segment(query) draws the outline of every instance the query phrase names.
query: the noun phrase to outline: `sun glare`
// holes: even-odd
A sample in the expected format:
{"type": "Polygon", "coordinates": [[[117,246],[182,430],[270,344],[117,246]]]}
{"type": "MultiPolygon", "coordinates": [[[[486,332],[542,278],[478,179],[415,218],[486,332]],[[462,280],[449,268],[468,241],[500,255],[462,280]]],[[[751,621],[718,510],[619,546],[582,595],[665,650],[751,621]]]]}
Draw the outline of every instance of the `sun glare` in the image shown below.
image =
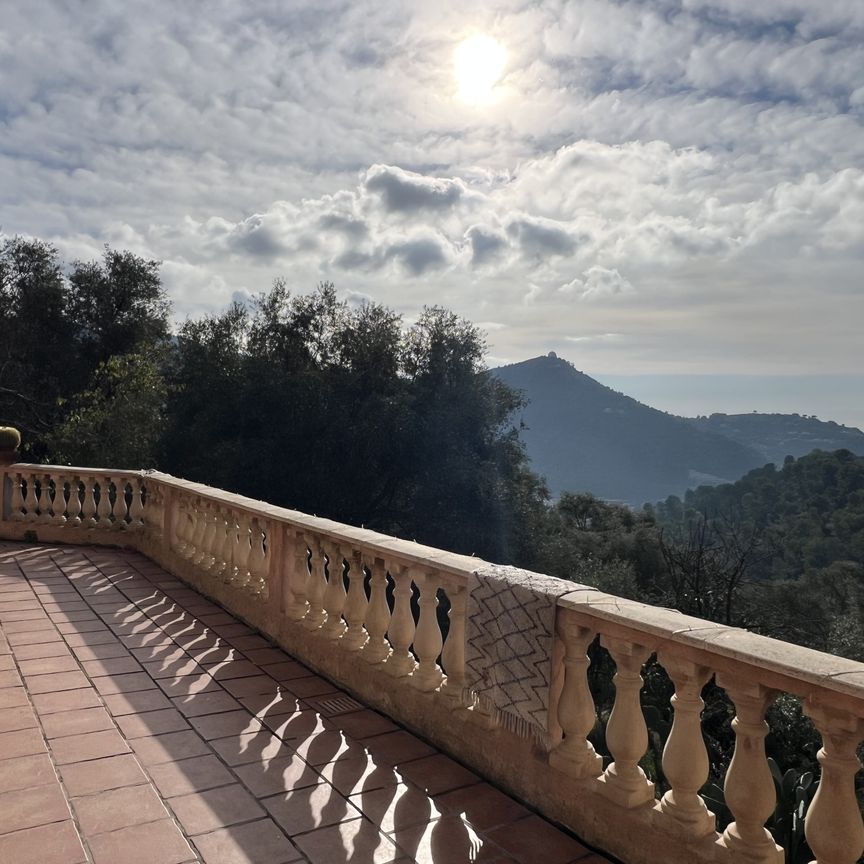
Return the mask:
{"type": "Polygon", "coordinates": [[[455,75],[460,98],[469,103],[476,104],[490,101],[495,85],[501,77],[505,65],[506,53],[504,46],[492,37],[480,33],[463,40],[456,49],[454,55],[455,75]]]}

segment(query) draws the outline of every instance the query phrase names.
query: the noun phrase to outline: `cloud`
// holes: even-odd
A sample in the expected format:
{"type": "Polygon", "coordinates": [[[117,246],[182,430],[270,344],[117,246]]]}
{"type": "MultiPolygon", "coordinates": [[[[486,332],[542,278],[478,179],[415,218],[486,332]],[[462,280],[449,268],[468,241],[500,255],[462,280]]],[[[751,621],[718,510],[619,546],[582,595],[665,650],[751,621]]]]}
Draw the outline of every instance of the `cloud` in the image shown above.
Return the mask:
{"type": "Polygon", "coordinates": [[[381,165],[373,165],[366,173],[364,182],[365,189],[378,194],[389,211],[399,213],[411,213],[425,209],[432,210],[448,209],[458,203],[464,193],[464,185],[461,181],[452,179],[428,177],[393,166],[381,165]]]}
{"type": "Polygon", "coordinates": [[[513,219],[507,226],[507,234],[517,241],[522,251],[526,256],[539,259],[548,256],[563,256],[571,254],[576,249],[576,240],[563,225],[555,223],[541,217],[523,216],[513,219]]]}
{"type": "Polygon", "coordinates": [[[471,249],[471,264],[476,267],[494,261],[508,246],[507,238],[503,233],[496,229],[480,225],[472,225],[465,231],[465,238],[469,241],[471,249]]]}
{"type": "Polygon", "coordinates": [[[436,238],[423,237],[392,243],[384,253],[384,260],[397,260],[411,276],[420,276],[432,271],[443,269],[448,263],[448,255],[442,243],[436,238]]]}
{"type": "Polygon", "coordinates": [[[615,269],[609,269],[598,265],[594,265],[586,270],[582,275],[561,286],[558,290],[563,294],[575,294],[583,300],[591,300],[616,296],[634,291],[633,285],[615,269]]]}

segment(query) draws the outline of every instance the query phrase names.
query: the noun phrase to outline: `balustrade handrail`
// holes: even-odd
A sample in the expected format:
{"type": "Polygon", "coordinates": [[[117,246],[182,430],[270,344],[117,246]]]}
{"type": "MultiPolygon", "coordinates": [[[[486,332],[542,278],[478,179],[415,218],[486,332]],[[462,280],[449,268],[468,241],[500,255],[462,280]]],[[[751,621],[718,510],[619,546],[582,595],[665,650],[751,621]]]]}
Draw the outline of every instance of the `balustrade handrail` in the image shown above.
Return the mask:
{"type": "Polygon", "coordinates": [[[541,754],[520,726],[504,728],[479,696],[477,672],[465,662],[469,599],[488,577],[504,581],[507,594],[529,573],[516,570],[509,586],[506,570],[485,561],[273,505],[162,473],[19,463],[0,467],[0,538],[131,545],[374,706],[424,734],[537,807],[630,863],[647,864],[661,856],[671,864],[782,864],[784,854],[764,826],[777,803],[765,753],[766,711],[779,692],[796,695],[821,736],[822,778],[806,819],[807,840],[817,857],[811,864],[855,864],[864,848],[864,825],[856,796],[857,749],[864,737],[864,664],[614,595],[564,579],[555,604],[555,634],[547,659],[555,674],[548,696],[551,752],[541,754]],[[734,818],[721,835],[701,793],[710,771],[701,725],[702,689],[713,677],[735,706],[733,757],[725,778],[726,803],[734,818]],[[640,701],[642,667],[653,654],[674,685],[672,725],[663,751],[662,768],[669,788],[659,801],[640,764],[650,740],[640,701]],[[604,734],[613,762],[605,764],[588,739],[598,717],[588,682],[588,647],[598,637],[615,664],[615,700],[604,734]],[[442,591],[448,600],[446,639],[440,626],[438,604],[442,591]],[[614,822],[632,815],[631,830],[619,830],[614,822]]]}

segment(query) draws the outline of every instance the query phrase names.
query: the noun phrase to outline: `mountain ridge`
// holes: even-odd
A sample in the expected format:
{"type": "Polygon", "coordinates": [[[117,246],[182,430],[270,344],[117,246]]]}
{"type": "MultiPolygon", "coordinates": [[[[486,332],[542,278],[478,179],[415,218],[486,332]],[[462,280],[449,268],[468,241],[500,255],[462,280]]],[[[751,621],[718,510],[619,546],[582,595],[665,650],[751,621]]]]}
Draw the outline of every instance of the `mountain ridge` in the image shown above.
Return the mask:
{"type": "MultiPolygon", "coordinates": [[[[712,415],[708,417],[686,418],[663,412],[604,385],[553,353],[492,369],[492,373],[529,399],[520,414],[521,432],[533,469],[545,477],[554,496],[564,491],[589,491],[601,498],[623,501],[634,506],[682,493],[691,487],[736,481],[748,471],[778,459],[776,454],[790,438],[781,436],[777,418],[793,418],[797,415],[712,415]],[[752,418],[773,418],[771,422],[756,422],[752,418]]],[[[858,436],[864,453],[864,432],[808,418],[796,418],[804,423],[790,436],[795,445],[786,455],[805,455],[808,441],[832,443],[822,426],[839,429],[846,448],[853,450],[858,436]]]]}

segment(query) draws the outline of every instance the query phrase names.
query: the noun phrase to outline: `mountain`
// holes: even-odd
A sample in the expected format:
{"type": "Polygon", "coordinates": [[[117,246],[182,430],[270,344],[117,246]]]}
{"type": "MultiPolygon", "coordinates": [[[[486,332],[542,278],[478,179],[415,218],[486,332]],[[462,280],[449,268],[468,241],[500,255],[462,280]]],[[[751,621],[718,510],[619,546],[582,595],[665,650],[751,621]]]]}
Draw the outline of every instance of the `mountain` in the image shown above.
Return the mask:
{"type": "Polygon", "coordinates": [[[522,435],[534,470],[546,477],[553,495],[565,491],[589,491],[602,498],[622,501],[638,506],[647,501],[656,501],[698,485],[732,482],[766,461],[760,450],[679,417],[661,412],[602,385],[553,354],[492,370],[504,383],[523,392],[529,402],[522,412],[522,435]]]}
{"type": "Polygon", "coordinates": [[[772,462],[780,466],[788,454],[799,459],[815,450],[830,451],[845,449],[859,456],[864,456],[864,432],[856,428],[843,426],[831,421],[826,422],[810,417],[793,414],[763,414],[757,413],[733,415],[716,413],[708,417],[700,417],[689,421],[698,429],[727,437],[759,452],[767,464],[772,462]]]}

